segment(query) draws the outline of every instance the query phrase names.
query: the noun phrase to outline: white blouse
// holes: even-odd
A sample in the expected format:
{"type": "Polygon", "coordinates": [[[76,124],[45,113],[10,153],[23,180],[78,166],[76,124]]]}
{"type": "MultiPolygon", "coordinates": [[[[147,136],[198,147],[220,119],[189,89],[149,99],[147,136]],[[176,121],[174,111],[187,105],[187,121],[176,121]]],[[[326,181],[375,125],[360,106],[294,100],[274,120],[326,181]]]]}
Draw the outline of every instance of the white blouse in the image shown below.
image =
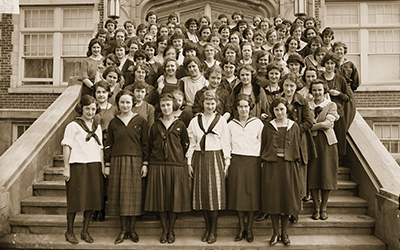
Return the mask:
{"type": "Polygon", "coordinates": [[[249,156],[256,156],[256,157],[260,156],[261,142],[261,136],[264,125],[261,120],[255,117],[251,117],[247,122],[244,127],[239,120],[235,119],[231,120],[228,124],[228,126],[231,138],[231,145],[232,149],[231,152],[232,154],[249,156]]]}
{"type": "Polygon", "coordinates": [[[70,156],[69,163],[83,163],[98,162],[102,162],[101,155],[101,151],[103,147],[102,142],[102,132],[101,127],[99,124],[95,132],[98,137],[100,141],[101,145],[98,144],[94,137],[91,137],[86,143],[86,137],[88,133],[84,131],[82,127],[75,122],[70,122],[66,127],[63,140],[61,142],[61,146],[68,146],[71,148],[71,152],[70,156]]]}

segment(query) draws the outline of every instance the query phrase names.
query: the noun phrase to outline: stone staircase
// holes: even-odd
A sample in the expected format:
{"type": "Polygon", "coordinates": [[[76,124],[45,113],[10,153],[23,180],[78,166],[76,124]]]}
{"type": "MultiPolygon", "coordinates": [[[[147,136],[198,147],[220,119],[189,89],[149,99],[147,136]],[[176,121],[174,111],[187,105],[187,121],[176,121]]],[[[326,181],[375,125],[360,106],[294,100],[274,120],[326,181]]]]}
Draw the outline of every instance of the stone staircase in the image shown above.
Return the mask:
{"type": "MultiPolygon", "coordinates": [[[[212,245],[199,241],[204,231],[204,223],[201,213],[194,212],[179,214],[175,229],[177,241],[173,244],[160,244],[158,240],[161,233],[160,223],[153,214],[145,215],[143,220],[136,222],[136,231],[140,238],[140,243],[134,243],[128,239],[119,245],[112,244],[120,229],[118,217],[106,216],[106,220],[102,222],[91,222],[89,230],[95,241],[91,245],[80,240],[79,245],[73,245],[65,241],[64,234],[66,227],[66,207],[65,186],[62,176],[63,167],[62,156],[55,156],[53,166],[47,167],[44,172],[44,180],[33,185],[33,196],[21,201],[21,214],[10,219],[12,233],[0,239],[0,249],[270,249],[286,249],[281,242],[273,247],[269,247],[269,240],[272,234],[272,226],[269,219],[262,222],[254,222],[253,232],[255,236],[254,242],[250,244],[245,241],[237,242],[232,241],[238,230],[238,224],[235,212],[231,211],[222,211],[218,223],[218,241],[212,245]]],[[[358,196],[358,184],[350,180],[350,172],[348,168],[340,167],[338,181],[338,190],[331,192],[328,207],[329,218],[325,221],[310,219],[313,208],[312,202],[304,202],[298,223],[290,225],[288,232],[292,242],[290,249],[319,249],[385,250],[387,246],[374,235],[374,229],[375,219],[367,215],[368,202],[358,196]]],[[[82,225],[82,213],[77,215],[75,233],[78,238],[82,225]]]]}

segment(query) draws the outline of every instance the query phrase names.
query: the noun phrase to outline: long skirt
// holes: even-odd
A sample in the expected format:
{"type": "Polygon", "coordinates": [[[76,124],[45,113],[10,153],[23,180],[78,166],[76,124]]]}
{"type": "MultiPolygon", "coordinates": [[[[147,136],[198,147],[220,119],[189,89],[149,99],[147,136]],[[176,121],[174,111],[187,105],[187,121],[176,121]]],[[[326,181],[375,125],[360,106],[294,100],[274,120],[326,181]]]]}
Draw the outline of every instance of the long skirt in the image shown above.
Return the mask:
{"type": "Polygon", "coordinates": [[[307,195],[308,189],[307,184],[307,180],[308,164],[304,164],[303,161],[300,161],[299,164],[300,185],[300,189],[301,197],[306,197],[307,195]]]}
{"type": "Polygon", "coordinates": [[[111,215],[126,216],[137,216],[143,214],[143,188],[141,175],[142,161],[142,157],[128,156],[117,156],[111,158],[110,167],[107,210],[107,214],[111,215]]]}
{"type": "Polygon", "coordinates": [[[70,180],[66,184],[67,206],[67,212],[70,213],[80,212],[88,210],[99,210],[102,208],[103,200],[103,176],[101,170],[101,162],[94,162],[92,163],[78,163],[70,164],[70,180]]]}
{"type": "Polygon", "coordinates": [[[297,163],[285,161],[283,157],[278,157],[277,162],[263,162],[261,178],[261,201],[262,211],[268,214],[278,214],[295,215],[299,214],[301,201],[300,192],[300,185],[299,168],[297,163]]]}
{"type": "Polygon", "coordinates": [[[313,137],[317,148],[318,157],[309,161],[308,168],[308,185],[309,189],[316,189],[337,190],[338,158],[337,144],[328,145],[327,141],[326,136],[322,131],[318,131],[317,136],[313,137]]]}
{"type": "Polygon", "coordinates": [[[261,189],[260,185],[261,179],[261,175],[260,158],[254,156],[232,155],[231,164],[229,168],[227,183],[227,208],[231,210],[242,211],[259,211],[261,206],[260,201],[260,195],[261,189]]]}
{"type": "Polygon", "coordinates": [[[345,116],[341,117],[336,121],[334,123],[334,129],[338,142],[337,146],[338,148],[338,154],[341,155],[346,155],[346,132],[347,134],[346,125],[346,120],[345,116]]]}
{"type": "Polygon", "coordinates": [[[224,173],[224,161],[222,155],[222,151],[207,151],[203,154],[199,151],[195,151],[192,160],[192,164],[194,173],[193,188],[193,210],[207,210],[211,211],[224,210],[226,206],[225,178],[224,173]]]}
{"type": "Polygon", "coordinates": [[[145,211],[165,212],[167,211],[176,212],[187,212],[191,210],[191,196],[189,182],[189,175],[185,166],[167,165],[150,165],[148,169],[146,194],[145,205],[145,211]]]}

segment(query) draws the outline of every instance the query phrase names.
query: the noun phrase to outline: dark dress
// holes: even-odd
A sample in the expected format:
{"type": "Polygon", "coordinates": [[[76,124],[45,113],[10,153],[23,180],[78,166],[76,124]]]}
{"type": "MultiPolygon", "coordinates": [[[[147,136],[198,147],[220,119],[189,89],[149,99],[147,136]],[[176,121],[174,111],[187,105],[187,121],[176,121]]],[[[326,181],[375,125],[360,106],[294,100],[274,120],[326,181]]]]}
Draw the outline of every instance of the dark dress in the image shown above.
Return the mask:
{"type": "MultiPolygon", "coordinates": [[[[337,188],[338,159],[337,142],[335,135],[332,128],[331,128],[326,131],[318,130],[313,132],[313,135],[316,146],[317,152],[318,157],[310,160],[308,167],[308,183],[309,189],[313,189],[336,190],[337,188]],[[328,143],[328,137],[330,137],[330,143],[328,143]]],[[[323,107],[317,118],[317,122],[324,122],[329,114],[333,120],[333,117],[338,117],[335,103],[330,102],[325,106],[323,107]]]]}
{"type": "Polygon", "coordinates": [[[262,162],[261,185],[261,203],[262,211],[268,214],[278,214],[295,215],[299,214],[301,200],[300,191],[300,178],[298,162],[300,159],[300,133],[299,128],[296,123],[290,121],[288,127],[282,127],[276,128],[272,121],[263,126],[261,156],[262,162]],[[279,147],[284,153],[284,157],[277,156],[279,147]]]}
{"type": "Polygon", "coordinates": [[[181,120],[176,119],[167,130],[160,117],[153,125],[150,131],[149,145],[150,149],[150,159],[147,180],[147,184],[145,206],[145,211],[151,211],[164,212],[168,211],[175,212],[187,212],[191,210],[191,197],[188,172],[185,166],[185,160],[184,155],[187,151],[189,140],[185,124],[181,120]]]}

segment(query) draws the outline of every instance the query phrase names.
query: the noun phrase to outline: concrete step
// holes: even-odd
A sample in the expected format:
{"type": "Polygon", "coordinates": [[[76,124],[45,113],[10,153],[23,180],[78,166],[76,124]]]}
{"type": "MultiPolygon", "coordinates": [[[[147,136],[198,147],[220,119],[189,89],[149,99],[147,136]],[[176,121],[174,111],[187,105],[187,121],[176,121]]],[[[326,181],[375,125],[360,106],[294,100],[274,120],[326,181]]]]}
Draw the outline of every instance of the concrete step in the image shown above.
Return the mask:
{"type": "Polygon", "coordinates": [[[63,155],[56,155],[54,156],[53,157],[53,166],[56,167],[64,167],[63,160],[63,155]]]}
{"type": "MultiPolygon", "coordinates": [[[[9,234],[0,239],[0,244],[4,250],[13,249],[115,249],[183,249],[187,250],[194,249],[198,250],[203,249],[277,249],[289,249],[279,241],[273,248],[269,246],[270,235],[268,234],[255,238],[253,243],[249,243],[243,240],[239,242],[233,242],[234,236],[218,236],[217,242],[211,245],[200,241],[201,235],[191,236],[176,234],[176,242],[172,244],[160,244],[158,236],[139,235],[140,239],[139,243],[134,243],[128,239],[117,246],[113,243],[117,235],[110,235],[101,237],[95,233],[90,233],[94,239],[93,244],[85,243],[81,239],[79,244],[73,245],[65,241],[64,234],[46,234],[42,235],[28,234],[9,234]]],[[[386,250],[386,245],[376,237],[371,235],[290,235],[291,243],[290,250],[322,250],[326,249],[333,250],[386,250]]],[[[77,230],[75,235],[79,236],[77,230]]]]}
{"type": "Polygon", "coordinates": [[[338,180],[350,180],[350,168],[346,167],[339,167],[338,170],[338,180]]]}
{"type": "Polygon", "coordinates": [[[53,167],[48,167],[44,168],[44,181],[62,181],[63,179],[63,175],[64,167],[57,167],[51,166],[53,167]]]}
{"type": "MultiPolygon", "coordinates": [[[[57,180],[50,181],[46,180],[37,183],[33,185],[34,193],[35,196],[66,196],[65,189],[65,181],[61,180],[55,181],[57,180]]],[[[347,180],[338,180],[338,189],[331,192],[331,196],[356,196],[358,193],[358,187],[357,183],[347,180]]],[[[56,172],[61,171],[58,168],[56,172]]],[[[56,170],[53,170],[52,172],[53,174],[56,170]]]]}
{"type": "MultiPolygon", "coordinates": [[[[66,214],[66,197],[58,196],[33,196],[28,198],[21,201],[21,213],[26,214],[66,214]]],[[[368,205],[366,200],[356,196],[330,196],[328,203],[328,208],[330,213],[335,214],[366,214],[368,205]]],[[[310,214],[314,211],[312,201],[308,201],[303,203],[303,210],[300,211],[300,214],[310,214]]]]}
{"type": "MultiPolygon", "coordinates": [[[[330,214],[328,220],[324,221],[320,220],[313,220],[310,215],[301,215],[298,223],[290,224],[288,231],[289,235],[336,235],[345,234],[352,235],[373,234],[375,219],[367,215],[349,214],[345,215],[341,214],[330,214]]],[[[12,218],[10,221],[13,233],[50,234],[61,234],[65,231],[67,222],[65,215],[33,215],[21,214],[12,218]]],[[[201,235],[205,228],[204,220],[200,211],[195,214],[192,213],[188,214],[183,213],[178,215],[178,219],[175,226],[175,233],[190,236],[201,235]]],[[[117,235],[120,229],[120,222],[118,216],[107,216],[105,221],[101,222],[97,221],[90,223],[90,232],[102,235],[117,235]]],[[[159,220],[154,216],[150,217],[146,216],[143,219],[136,222],[136,233],[143,235],[158,235],[162,232],[159,220]]],[[[238,230],[238,224],[237,217],[233,215],[220,214],[218,221],[218,235],[225,236],[235,236],[238,230]]],[[[272,225],[270,219],[260,222],[254,222],[253,227],[253,232],[255,236],[272,234],[272,225]]],[[[80,232],[82,225],[82,214],[78,214],[76,218],[76,232],[80,232]]]]}

